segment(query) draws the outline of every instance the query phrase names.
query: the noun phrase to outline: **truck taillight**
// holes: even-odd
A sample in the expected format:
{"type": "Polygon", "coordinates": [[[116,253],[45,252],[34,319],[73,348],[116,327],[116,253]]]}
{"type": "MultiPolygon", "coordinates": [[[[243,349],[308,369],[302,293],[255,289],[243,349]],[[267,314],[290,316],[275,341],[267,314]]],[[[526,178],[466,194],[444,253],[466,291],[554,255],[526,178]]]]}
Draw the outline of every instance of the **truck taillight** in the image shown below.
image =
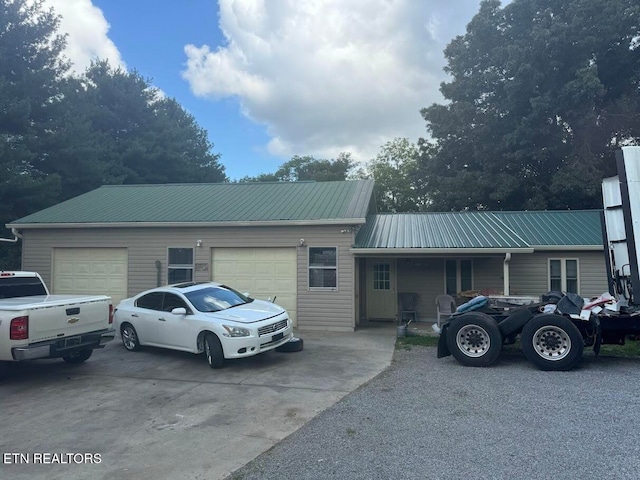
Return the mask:
{"type": "Polygon", "coordinates": [[[10,340],[23,340],[28,339],[28,332],[29,316],[23,316],[21,317],[17,317],[12,319],[10,323],[10,340]]]}
{"type": "Polygon", "coordinates": [[[114,311],[113,306],[111,303],[109,306],[109,324],[111,324],[113,323],[114,311]]]}

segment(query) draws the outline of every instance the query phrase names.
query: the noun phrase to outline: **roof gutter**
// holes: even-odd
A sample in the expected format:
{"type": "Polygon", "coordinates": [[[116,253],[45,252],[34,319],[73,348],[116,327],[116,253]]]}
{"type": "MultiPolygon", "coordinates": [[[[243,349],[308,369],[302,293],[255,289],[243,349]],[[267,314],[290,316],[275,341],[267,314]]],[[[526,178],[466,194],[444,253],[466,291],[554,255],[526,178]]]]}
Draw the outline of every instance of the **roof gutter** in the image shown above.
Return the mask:
{"type": "Polygon", "coordinates": [[[261,221],[234,221],[212,222],[121,222],[99,223],[38,223],[20,224],[16,223],[6,224],[7,228],[12,228],[12,232],[15,228],[28,229],[61,229],[84,228],[190,228],[213,227],[249,227],[280,226],[304,226],[327,225],[350,225],[365,224],[366,218],[350,218],[348,219],[310,220],[283,220],[261,221]]]}
{"type": "Polygon", "coordinates": [[[604,251],[604,245],[544,245],[542,246],[533,246],[535,251],[561,251],[559,250],[568,251],[604,251]]]}
{"type": "Polygon", "coordinates": [[[410,255],[415,254],[419,255],[440,254],[454,255],[461,254],[482,254],[493,253],[497,254],[518,253],[533,253],[535,249],[526,247],[522,248],[361,248],[355,247],[350,249],[351,253],[358,255],[410,255]]]}
{"type": "Polygon", "coordinates": [[[21,240],[22,236],[17,229],[17,228],[12,227],[11,230],[12,234],[14,235],[14,239],[0,238],[0,242],[16,243],[20,238],[21,240]]]}

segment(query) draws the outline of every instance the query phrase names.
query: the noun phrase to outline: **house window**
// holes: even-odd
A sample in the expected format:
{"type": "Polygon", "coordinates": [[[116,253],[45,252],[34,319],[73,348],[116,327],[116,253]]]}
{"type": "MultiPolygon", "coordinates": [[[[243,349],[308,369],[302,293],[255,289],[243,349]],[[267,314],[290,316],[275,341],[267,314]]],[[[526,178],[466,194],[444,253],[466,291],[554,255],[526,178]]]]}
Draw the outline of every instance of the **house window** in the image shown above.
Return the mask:
{"type": "Polygon", "coordinates": [[[310,247],[308,252],[309,256],[309,288],[314,289],[337,289],[337,247],[310,247]]]}
{"type": "Polygon", "coordinates": [[[445,290],[447,294],[455,296],[459,292],[473,289],[473,277],[472,260],[445,260],[445,290]]]}
{"type": "Polygon", "coordinates": [[[167,271],[168,284],[178,283],[193,280],[193,274],[194,266],[193,262],[194,258],[193,252],[193,248],[168,248],[168,254],[167,271]]]}
{"type": "Polygon", "coordinates": [[[563,291],[569,293],[578,293],[578,259],[549,259],[549,265],[548,269],[549,275],[549,290],[554,291],[563,291]]]}
{"type": "Polygon", "coordinates": [[[373,290],[390,290],[390,263],[375,263],[373,266],[373,290]]]}

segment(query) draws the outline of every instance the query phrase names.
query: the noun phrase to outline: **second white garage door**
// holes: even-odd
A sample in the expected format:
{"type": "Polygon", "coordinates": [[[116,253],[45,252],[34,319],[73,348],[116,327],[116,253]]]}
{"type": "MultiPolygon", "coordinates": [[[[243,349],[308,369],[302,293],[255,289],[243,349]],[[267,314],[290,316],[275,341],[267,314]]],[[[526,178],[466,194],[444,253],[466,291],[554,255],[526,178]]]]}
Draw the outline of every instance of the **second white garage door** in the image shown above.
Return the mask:
{"type": "Polygon", "coordinates": [[[295,325],[297,320],[296,309],[297,301],[296,248],[214,248],[212,252],[212,278],[214,282],[224,283],[241,292],[249,292],[253,298],[265,300],[276,297],[276,303],[286,308],[295,325]]]}
{"type": "Polygon", "coordinates": [[[127,270],[128,260],[126,248],[53,248],[53,257],[52,291],[56,294],[98,294],[111,296],[114,307],[127,296],[127,270]]]}

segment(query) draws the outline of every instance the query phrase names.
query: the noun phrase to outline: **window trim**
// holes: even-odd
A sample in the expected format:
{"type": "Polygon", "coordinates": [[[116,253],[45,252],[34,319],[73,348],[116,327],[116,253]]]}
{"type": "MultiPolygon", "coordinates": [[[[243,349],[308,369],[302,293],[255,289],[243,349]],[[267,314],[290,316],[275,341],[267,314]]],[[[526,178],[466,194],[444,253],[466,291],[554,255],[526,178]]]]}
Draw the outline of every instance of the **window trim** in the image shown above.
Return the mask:
{"type": "Polygon", "coordinates": [[[175,269],[191,269],[191,280],[185,280],[188,281],[195,281],[195,248],[187,246],[167,246],[166,265],[166,283],[170,285],[169,278],[169,274],[170,270],[175,269]],[[187,249],[192,251],[192,264],[170,264],[170,249],[187,249]]]}
{"type": "Polygon", "coordinates": [[[473,290],[475,282],[475,270],[473,258],[445,258],[443,262],[443,280],[444,286],[443,290],[446,294],[447,290],[447,261],[452,261],[456,262],[456,292],[449,295],[455,296],[462,291],[468,291],[466,290],[462,290],[462,269],[461,262],[466,261],[470,262],[471,272],[471,286],[469,290],[473,290]]]}
{"type": "Polygon", "coordinates": [[[549,257],[547,260],[547,287],[548,291],[551,291],[551,261],[560,261],[561,273],[560,281],[561,283],[561,292],[567,292],[567,274],[566,261],[576,261],[576,285],[577,293],[581,291],[580,278],[580,263],[579,258],[575,257],[549,257]]]}
{"type": "Polygon", "coordinates": [[[325,245],[317,246],[307,246],[307,279],[308,291],[338,291],[339,279],[339,250],[338,246],[323,246],[325,245]],[[310,285],[310,274],[312,269],[335,270],[336,283],[335,287],[316,287],[310,285]],[[311,258],[310,251],[312,248],[317,249],[334,249],[336,253],[335,258],[335,266],[311,266],[311,258]]]}

